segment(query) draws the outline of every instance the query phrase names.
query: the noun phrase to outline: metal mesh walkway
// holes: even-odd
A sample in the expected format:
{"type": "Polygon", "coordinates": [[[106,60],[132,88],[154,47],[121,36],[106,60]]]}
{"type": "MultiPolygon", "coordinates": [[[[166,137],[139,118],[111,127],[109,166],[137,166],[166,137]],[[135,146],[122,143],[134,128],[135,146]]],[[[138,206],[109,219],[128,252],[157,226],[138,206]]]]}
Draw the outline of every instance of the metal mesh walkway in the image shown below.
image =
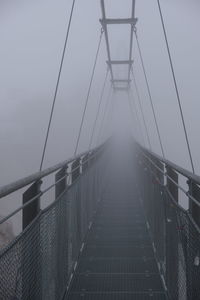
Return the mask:
{"type": "Polygon", "coordinates": [[[148,300],[166,300],[165,292],[154,255],[153,248],[147,228],[142,208],[136,196],[126,196],[126,198],[119,197],[112,197],[108,194],[102,198],[104,199],[100,202],[94,222],[91,227],[80,256],[66,299],[75,300],[83,299],[90,300],[90,299],[97,300],[103,299],[108,300],[116,299],[123,300],[127,299],[148,300]]]}

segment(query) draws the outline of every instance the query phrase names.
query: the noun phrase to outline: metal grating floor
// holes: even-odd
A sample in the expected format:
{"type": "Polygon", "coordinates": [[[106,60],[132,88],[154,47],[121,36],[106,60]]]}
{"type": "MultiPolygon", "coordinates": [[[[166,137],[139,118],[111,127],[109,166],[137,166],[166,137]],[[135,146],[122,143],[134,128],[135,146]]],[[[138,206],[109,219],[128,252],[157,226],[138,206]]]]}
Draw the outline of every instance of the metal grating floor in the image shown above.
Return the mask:
{"type": "Polygon", "coordinates": [[[136,197],[128,197],[122,201],[108,196],[102,200],[93,224],[86,239],[84,248],[83,248],[65,300],[79,300],[83,299],[90,300],[131,300],[135,299],[140,300],[166,300],[165,290],[158,269],[142,209],[139,202],[136,197]]]}
{"type": "Polygon", "coordinates": [[[140,259],[120,258],[115,259],[111,258],[107,258],[109,259],[101,258],[93,259],[89,258],[91,259],[81,259],[80,263],[79,263],[77,272],[80,273],[96,273],[101,274],[99,273],[110,274],[116,273],[125,274],[133,273],[138,274],[157,273],[157,264],[156,264],[154,259],[146,259],[138,258],[140,259]]]}
{"type": "Polygon", "coordinates": [[[166,300],[165,294],[163,293],[72,293],[74,292],[70,293],[70,298],[68,299],[75,300],[120,300],[166,300]]]}
{"type": "Polygon", "coordinates": [[[162,283],[159,275],[157,274],[99,274],[93,273],[89,274],[76,274],[71,287],[71,291],[76,291],[83,292],[81,291],[94,292],[108,292],[112,291],[119,292],[137,292],[146,291],[144,292],[153,291],[158,291],[162,290],[162,283]]]}

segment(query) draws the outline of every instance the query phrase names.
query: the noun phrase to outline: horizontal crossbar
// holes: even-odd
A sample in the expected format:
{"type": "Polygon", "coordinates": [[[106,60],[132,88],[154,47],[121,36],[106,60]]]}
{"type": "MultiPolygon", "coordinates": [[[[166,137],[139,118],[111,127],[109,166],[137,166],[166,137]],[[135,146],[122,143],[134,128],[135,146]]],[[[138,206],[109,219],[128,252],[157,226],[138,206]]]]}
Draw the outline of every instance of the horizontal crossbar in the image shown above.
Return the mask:
{"type": "Polygon", "coordinates": [[[112,80],[111,81],[111,82],[116,83],[120,82],[119,83],[121,82],[122,83],[129,83],[132,81],[129,79],[114,79],[112,80]]]}
{"type": "Polygon", "coordinates": [[[117,87],[115,86],[113,87],[115,91],[128,91],[130,87],[129,86],[125,87],[117,87]]]}
{"type": "Polygon", "coordinates": [[[101,22],[102,26],[106,25],[117,24],[125,24],[136,25],[137,21],[137,18],[125,18],[117,19],[103,18],[105,19],[100,19],[100,24],[101,22]]]}
{"type": "Polygon", "coordinates": [[[128,65],[132,65],[133,64],[133,60],[113,60],[111,61],[107,61],[108,66],[109,65],[113,64],[120,65],[127,64],[128,65]]]}

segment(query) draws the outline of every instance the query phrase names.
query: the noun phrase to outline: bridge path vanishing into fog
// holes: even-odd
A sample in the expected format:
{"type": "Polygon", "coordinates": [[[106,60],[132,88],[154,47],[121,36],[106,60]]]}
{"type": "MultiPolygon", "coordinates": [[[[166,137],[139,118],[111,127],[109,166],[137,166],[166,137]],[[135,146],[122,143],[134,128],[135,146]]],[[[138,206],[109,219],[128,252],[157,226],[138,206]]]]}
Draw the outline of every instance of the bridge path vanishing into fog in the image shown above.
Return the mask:
{"type": "Polygon", "coordinates": [[[142,147],[131,138],[127,144],[123,144],[123,148],[112,139],[97,148],[45,170],[18,181],[1,189],[0,193],[1,197],[27,186],[27,191],[23,193],[23,205],[2,220],[1,224],[22,209],[23,232],[0,251],[0,299],[113,299],[198,299],[200,291],[199,281],[200,277],[200,233],[199,226],[200,206],[199,202],[200,188],[200,178],[192,173],[157,155],[142,147]],[[40,209],[40,204],[48,190],[55,191],[54,201],[44,209],[40,209]],[[42,180],[55,174],[55,183],[47,188],[42,188],[42,180]],[[180,204],[184,193],[188,200],[189,209],[184,209],[180,204]],[[183,176],[189,187],[189,193],[179,182],[183,176]]]}
{"type": "Polygon", "coordinates": [[[153,299],[166,300],[166,294],[164,282],[161,277],[156,259],[155,247],[152,243],[151,237],[140,197],[132,177],[127,176],[122,171],[112,176],[112,182],[108,179],[107,185],[97,206],[97,209],[85,239],[82,245],[79,258],[67,295],[65,299],[98,299],[112,300],[117,299],[136,299],[140,300],[153,299]]]}
{"type": "Polygon", "coordinates": [[[161,135],[136,26],[138,21],[135,17],[135,1],[131,0],[132,6],[130,17],[121,19],[107,18],[104,0],[100,0],[102,13],[100,34],[85,103],[75,146],[73,157],[48,168],[43,167],[57,96],[75,3],[73,0],[56,84],[55,91],[44,143],[39,171],[0,188],[0,197],[10,201],[10,196],[22,195],[22,204],[0,220],[0,238],[5,242],[0,250],[0,300],[55,300],[80,299],[159,300],[200,300],[200,177],[196,175],[175,72],[160,2],[157,0],[158,8],[178,105],[189,159],[191,166],[191,172],[166,159],[161,135]],[[113,135],[102,141],[102,129],[105,125],[105,117],[109,106],[110,94],[108,95],[104,114],[96,143],[94,143],[101,106],[109,74],[111,81],[110,90],[115,101],[116,92],[123,92],[129,100],[129,108],[134,122],[137,126],[138,135],[134,126],[134,135],[120,141],[113,135]],[[107,54],[107,68],[88,148],[85,152],[79,153],[80,140],[84,123],[103,35],[105,39],[107,54]],[[152,151],[152,145],[141,101],[134,70],[134,64],[132,52],[134,35],[145,81],[160,149],[161,156],[152,151]],[[129,55],[122,60],[113,60],[111,56],[108,31],[108,26],[121,26],[130,25],[130,40],[129,55]],[[8,237],[9,220],[16,216],[20,217],[22,230],[16,237],[8,237]],[[118,66],[126,67],[126,77],[117,77],[113,68],[118,66]],[[138,103],[143,123],[144,133],[137,114],[135,99],[138,103]],[[137,98],[133,99],[132,88],[136,91],[137,98]],[[182,205],[183,199],[187,205],[182,205]]]}

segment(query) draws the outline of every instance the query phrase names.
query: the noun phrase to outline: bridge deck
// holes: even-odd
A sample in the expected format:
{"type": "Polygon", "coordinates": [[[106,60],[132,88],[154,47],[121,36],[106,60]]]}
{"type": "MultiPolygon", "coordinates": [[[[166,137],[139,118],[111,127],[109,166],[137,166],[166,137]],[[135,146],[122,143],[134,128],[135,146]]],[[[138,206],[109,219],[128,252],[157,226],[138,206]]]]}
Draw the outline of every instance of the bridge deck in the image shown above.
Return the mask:
{"type": "Polygon", "coordinates": [[[90,300],[101,300],[99,299],[110,300],[114,299],[123,300],[128,299],[147,300],[147,299],[154,300],[158,299],[162,300],[166,299],[162,281],[160,276],[149,234],[147,228],[141,206],[136,196],[128,197],[122,201],[121,197],[110,198],[108,194],[101,202],[94,221],[91,227],[83,249],[74,275],[66,299],[75,300],[83,299],[90,300]]]}

